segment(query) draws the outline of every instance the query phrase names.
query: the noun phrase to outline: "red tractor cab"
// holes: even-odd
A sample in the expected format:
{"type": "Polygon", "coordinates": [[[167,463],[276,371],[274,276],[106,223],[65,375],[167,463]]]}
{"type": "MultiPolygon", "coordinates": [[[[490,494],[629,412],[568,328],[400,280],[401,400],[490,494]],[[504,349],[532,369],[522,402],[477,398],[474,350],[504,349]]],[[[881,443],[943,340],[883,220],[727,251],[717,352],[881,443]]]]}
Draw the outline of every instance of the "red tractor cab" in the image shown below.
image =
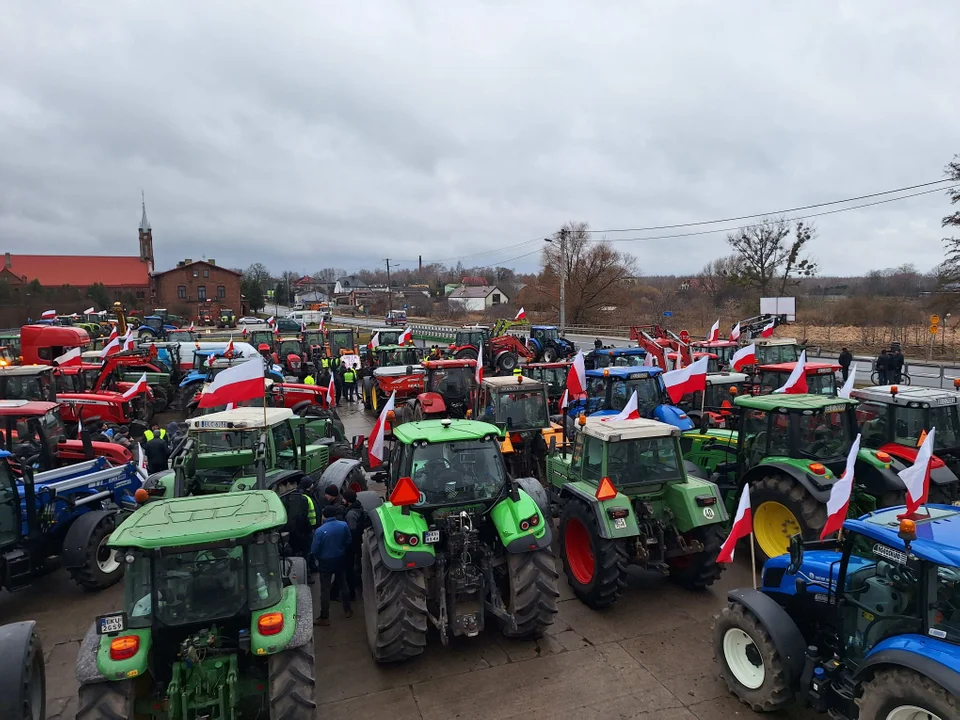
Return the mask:
{"type": "Polygon", "coordinates": [[[38,324],[22,326],[20,334],[22,362],[27,365],[34,364],[50,365],[55,358],[74,348],[79,348],[82,352],[90,347],[90,339],[88,333],[79,327],[38,324]]]}
{"type": "Polygon", "coordinates": [[[46,365],[25,365],[0,368],[0,399],[37,401],[52,402],[56,401],[56,392],[53,380],[52,366],[46,365]]]}
{"type": "Polygon", "coordinates": [[[422,364],[424,349],[409,346],[378,346],[369,360],[374,363],[371,370],[366,369],[360,381],[361,400],[366,408],[378,412],[384,403],[395,393],[395,402],[398,407],[401,403],[418,396],[423,392],[426,372],[422,364]]]}
{"type": "Polygon", "coordinates": [[[716,341],[693,341],[690,345],[690,350],[695,356],[699,353],[706,353],[716,355],[720,367],[729,368],[733,356],[739,347],[737,342],[729,340],[718,340],[716,341]]]}
{"type": "MultiPolygon", "coordinates": [[[[805,362],[804,373],[807,386],[807,394],[834,396],[838,394],[837,372],[841,369],[840,365],[831,363],[825,363],[805,362]]],[[[754,394],[770,394],[785,384],[796,366],[796,362],[786,362],[768,365],[761,365],[757,367],[754,383],[756,388],[754,394]]]]}
{"type": "Polygon", "coordinates": [[[734,410],[734,399],[741,394],[748,393],[751,386],[750,377],[743,373],[732,373],[720,372],[707,374],[705,391],[698,391],[684,395],[677,404],[688,416],[692,421],[702,429],[711,428],[732,428],[736,417],[734,410]]]}
{"type": "Polygon", "coordinates": [[[275,361],[282,366],[285,374],[293,376],[299,376],[305,360],[303,353],[303,345],[300,338],[285,337],[280,339],[276,342],[275,361]]]}
{"type": "Polygon", "coordinates": [[[519,363],[520,358],[528,360],[533,356],[524,341],[513,335],[507,334],[492,336],[489,327],[476,325],[466,326],[456,331],[455,338],[448,348],[449,353],[456,359],[478,359],[479,348],[482,344],[484,366],[504,374],[512,373],[519,363]]]}
{"type": "Polygon", "coordinates": [[[471,403],[471,395],[475,388],[476,359],[424,360],[422,365],[425,370],[423,391],[407,406],[403,418],[410,421],[445,418],[461,419],[466,417],[471,403]]]}

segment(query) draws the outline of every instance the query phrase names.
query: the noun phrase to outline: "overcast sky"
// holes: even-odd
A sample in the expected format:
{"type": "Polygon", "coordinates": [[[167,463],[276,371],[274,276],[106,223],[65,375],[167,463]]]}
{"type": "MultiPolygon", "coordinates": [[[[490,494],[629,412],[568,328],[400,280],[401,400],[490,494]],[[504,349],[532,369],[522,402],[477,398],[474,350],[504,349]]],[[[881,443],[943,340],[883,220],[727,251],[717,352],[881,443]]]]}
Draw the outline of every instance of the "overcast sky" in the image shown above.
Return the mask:
{"type": "MultiPolygon", "coordinates": [[[[260,261],[275,271],[370,267],[389,255],[405,267],[432,260],[535,268],[539,239],[569,220],[584,220],[595,228],[635,227],[704,220],[821,202],[935,180],[960,146],[956,42],[960,3],[944,1],[614,1],[252,2],[237,0],[45,2],[6,0],[0,20],[0,252],[136,254],[141,188],[153,228],[158,269],[205,255],[234,268],[260,261]]],[[[951,210],[942,191],[904,201],[820,218],[814,252],[825,274],[845,274],[911,262],[926,271],[942,259],[940,218],[951,210]]],[[[623,243],[646,274],[693,272],[728,249],[721,233],[678,240],[623,243]]]]}

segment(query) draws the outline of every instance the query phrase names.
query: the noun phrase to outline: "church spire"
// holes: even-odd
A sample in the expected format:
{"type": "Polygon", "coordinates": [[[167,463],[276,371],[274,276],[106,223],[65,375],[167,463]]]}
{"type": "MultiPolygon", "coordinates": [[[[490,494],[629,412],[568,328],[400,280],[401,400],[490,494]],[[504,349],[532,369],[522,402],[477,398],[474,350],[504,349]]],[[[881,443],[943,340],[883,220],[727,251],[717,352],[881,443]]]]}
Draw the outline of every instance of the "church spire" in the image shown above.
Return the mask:
{"type": "Polygon", "coordinates": [[[145,200],[143,191],[141,191],[142,199],[142,217],[139,228],[142,231],[150,231],[151,227],[149,222],[147,216],[145,208],[145,200]]]}

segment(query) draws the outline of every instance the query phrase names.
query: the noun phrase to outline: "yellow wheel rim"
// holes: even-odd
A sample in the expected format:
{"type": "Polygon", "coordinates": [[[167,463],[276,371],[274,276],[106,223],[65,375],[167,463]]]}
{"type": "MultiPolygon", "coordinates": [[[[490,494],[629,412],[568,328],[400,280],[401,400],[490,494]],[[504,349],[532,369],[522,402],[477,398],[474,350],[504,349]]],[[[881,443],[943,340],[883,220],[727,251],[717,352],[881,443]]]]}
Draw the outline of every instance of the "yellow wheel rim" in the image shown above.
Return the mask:
{"type": "Polygon", "coordinates": [[[776,557],[788,552],[790,537],[802,531],[801,525],[792,511],[785,506],[775,501],[767,501],[759,505],[754,513],[754,530],[756,541],[763,552],[769,557],[776,557]]]}
{"type": "Polygon", "coordinates": [[[371,388],[371,403],[373,411],[377,411],[378,407],[378,396],[377,392],[375,388],[371,388]]]}

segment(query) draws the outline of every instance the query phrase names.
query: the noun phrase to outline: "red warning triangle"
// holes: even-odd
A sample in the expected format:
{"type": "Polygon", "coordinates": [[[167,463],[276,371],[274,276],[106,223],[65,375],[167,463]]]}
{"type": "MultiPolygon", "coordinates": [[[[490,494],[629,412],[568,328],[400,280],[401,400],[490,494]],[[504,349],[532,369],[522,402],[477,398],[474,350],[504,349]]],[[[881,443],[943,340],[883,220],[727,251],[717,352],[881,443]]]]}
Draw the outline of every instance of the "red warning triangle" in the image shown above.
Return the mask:
{"type": "Polygon", "coordinates": [[[420,498],[420,493],[410,476],[406,476],[399,479],[390,496],[389,501],[396,506],[402,506],[415,504],[419,502],[420,498]]]}
{"type": "Polygon", "coordinates": [[[603,477],[598,487],[596,494],[596,499],[602,501],[614,498],[617,496],[617,492],[609,477],[603,477]]]}
{"type": "Polygon", "coordinates": [[[922,446],[922,445],[925,440],[927,436],[927,433],[925,429],[923,429],[919,437],[916,446],[918,447],[922,446]]]}

